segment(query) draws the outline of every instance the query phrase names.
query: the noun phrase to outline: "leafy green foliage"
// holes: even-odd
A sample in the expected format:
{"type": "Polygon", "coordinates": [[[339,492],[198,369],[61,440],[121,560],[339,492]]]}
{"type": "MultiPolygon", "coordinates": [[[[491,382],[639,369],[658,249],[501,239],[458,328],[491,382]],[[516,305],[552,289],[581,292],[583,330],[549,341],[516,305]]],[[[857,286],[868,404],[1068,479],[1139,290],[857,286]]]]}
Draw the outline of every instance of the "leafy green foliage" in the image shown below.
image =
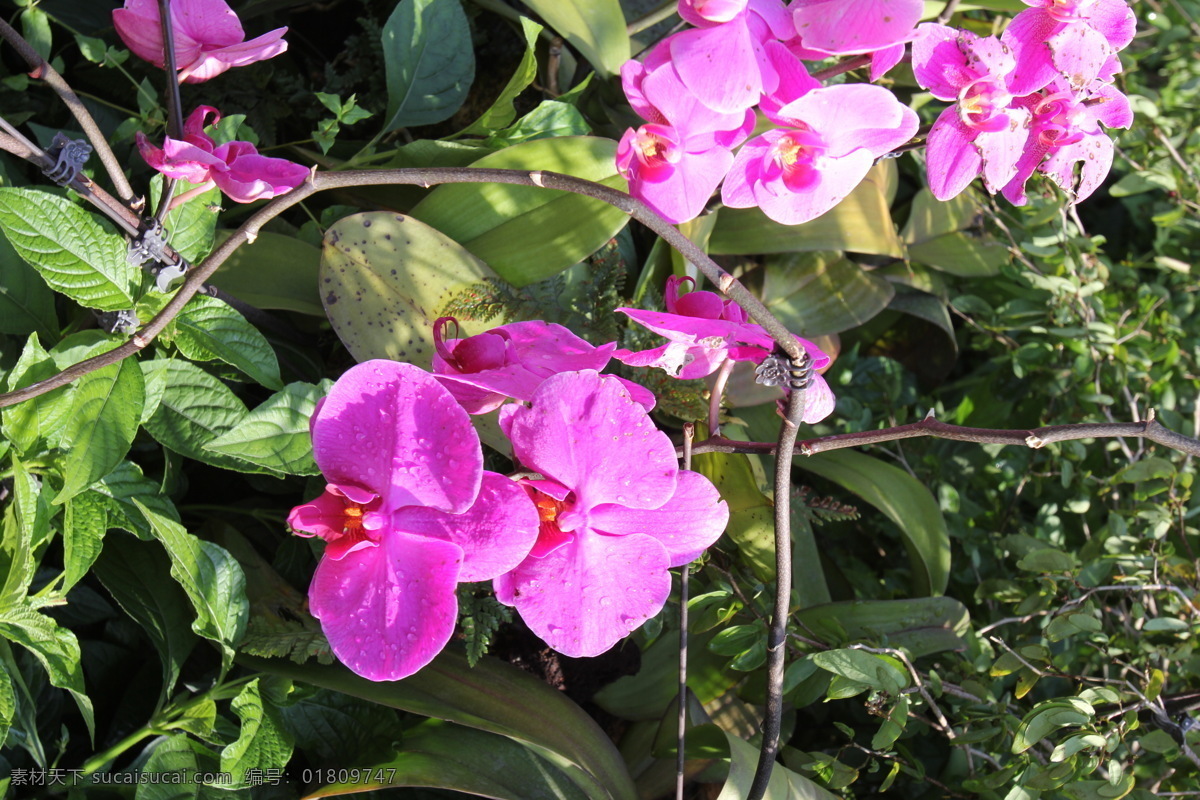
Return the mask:
{"type": "Polygon", "coordinates": [[[474,667],[487,652],[492,643],[494,635],[503,623],[511,622],[513,618],[512,609],[499,603],[492,594],[480,592],[465,584],[460,586],[458,591],[460,623],[466,644],[466,652],[469,665],[474,667]]]}
{"type": "Polygon", "coordinates": [[[466,17],[458,0],[411,0],[397,5],[381,31],[388,93],[388,102],[384,126],[384,132],[407,126],[427,125],[447,119],[462,105],[475,73],[474,53],[470,45],[470,32],[466,17]]]}

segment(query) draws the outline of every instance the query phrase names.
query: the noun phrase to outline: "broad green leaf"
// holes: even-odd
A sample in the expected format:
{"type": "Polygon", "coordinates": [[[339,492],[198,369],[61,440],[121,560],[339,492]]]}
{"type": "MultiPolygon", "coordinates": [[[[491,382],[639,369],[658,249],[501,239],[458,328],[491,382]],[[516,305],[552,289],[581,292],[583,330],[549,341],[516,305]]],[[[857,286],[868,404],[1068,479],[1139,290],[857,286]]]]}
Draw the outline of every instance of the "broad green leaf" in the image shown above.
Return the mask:
{"type": "MultiPolygon", "coordinates": [[[[627,224],[628,216],[605,202],[566,192],[508,184],[451,184],[437,187],[413,209],[411,215],[458,242],[512,285],[520,287],[552,276],[589,256],[617,234],[627,224]]],[[[589,180],[625,191],[626,183],[615,171],[615,141],[591,137],[564,137],[531,141],[500,150],[473,163],[471,167],[554,171],[589,180]]]]}
{"type": "Polygon", "coordinates": [[[142,373],[135,358],[128,358],[85,375],[77,381],[61,445],[66,452],[63,462],[64,485],[54,501],[57,505],[76,495],[113,470],[128,453],[139,426],[144,397],[144,385],[142,373]]]}
{"type": "Polygon", "coordinates": [[[100,555],[107,528],[108,517],[104,497],[94,492],[86,492],[72,497],[66,502],[62,534],[64,554],[64,576],[61,591],[65,594],[86,575],[100,555]]]}
{"type": "Polygon", "coordinates": [[[178,513],[170,499],[164,495],[159,484],[144,477],[141,467],[131,462],[123,462],[92,487],[91,491],[102,497],[111,526],[123,529],[143,539],[151,539],[152,535],[149,524],[135,503],[135,499],[160,515],[178,521],[178,513]]]}
{"type": "Polygon", "coordinates": [[[883,310],[893,298],[895,290],[891,283],[837,253],[831,252],[793,253],[768,258],[766,262],[763,295],[765,304],[791,330],[806,337],[837,333],[859,326],[883,310]]]}
{"type": "MultiPolygon", "coordinates": [[[[717,800],[744,800],[749,794],[759,756],[759,748],[731,733],[725,732],[731,758],[728,778],[717,800]]],[[[772,770],[771,776],[762,800],[839,800],[835,795],[804,776],[777,763],[772,770]]]]}
{"type": "Polygon", "coordinates": [[[159,546],[114,533],[95,565],[95,574],[124,611],[138,623],[158,652],[162,663],[163,684],[160,697],[169,697],[179,676],[181,668],[199,639],[190,627],[193,613],[186,594],[176,582],[162,579],[172,567],[170,559],[159,546]]]}
{"type": "Polygon", "coordinates": [[[77,639],[71,631],[58,625],[54,620],[26,605],[13,605],[7,604],[0,608],[0,636],[24,647],[32,653],[45,669],[52,685],[70,692],[76,703],[85,722],[90,735],[94,736],[94,716],[91,702],[85,693],[84,679],[81,667],[81,653],[77,639]]]}
{"type": "Polygon", "coordinates": [[[797,466],[841,485],[880,510],[899,527],[907,546],[915,580],[914,593],[924,595],[944,593],[948,581],[950,565],[950,542],[946,524],[939,506],[927,487],[899,468],[865,455],[848,450],[839,450],[798,459],[797,466]]]}
{"type": "Polygon", "coordinates": [[[630,45],[624,17],[619,0],[587,0],[583,2],[556,0],[530,0],[526,5],[542,18],[549,26],[582,54],[601,76],[605,78],[619,74],[621,65],[631,57],[630,45]]]}
{"type": "Polygon", "coordinates": [[[53,293],[36,271],[20,256],[5,237],[0,237],[0,334],[26,334],[37,332],[51,340],[58,334],[58,324],[55,312],[53,293]]]}
{"type": "Polygon", "coordinates": [[[910,676],[903,663],[893,656],[877,654],[854,649],[835,649],[811,654],[809,658],[820,668],[855,682],[866,684],[878,690],[885,691],[894,696],[909,685],[910,676]]]}
{"type": "MultiPolygon", "coordinates": [[[[210,283],[251,305],[264,309],[280,309],[316,316],[325,316],[318,292],[317,274],[320,260],[320,250],[294,237],[268,232],[260,232],[254,242],[239,246],[210,279],[210,283]]],[[[229,231],[219,231],[217,237],[220,243],[229,237],[229,231]]]]}
{"type": "Polygon", "coordinates": [[[525,744],[562,771],[589,799],[633,800],[637,795],[627,767],[609,738],[586,713],[558,691],[507,663],[486,657],[470,668],[463,652],[448,648],[426,667],[402,681],[376,683],[357,676],[342,666],[300,665],[285,660],[238,656],[239,662],[250,668],[337,691],[395,708],[503,735],[525,744]]]}
{"type": "Polygon", "coordinates": [[[1024,555],[1017,564],[1018,568],[1029,571],[1038,572],[1070,572],[1078,568],[1077,559],[1071,554],[1055,548],[1039,548],[1024,555]]]}
{"type": "Polygon", "coordinates": [[[397,725],[397,713],[394,709],[323,688],[295,699],[279,709],[286,727],[295,740],[295,746],[311,759],[335,764],[372,763],[390,758],[394,752],[390,738],[397,725]]]}
{"type": "Polygon", "coordinates": [[[523,15],[520,19],[521,28],[526,44],[525,51],[515,72],[490,108],[473,123],[458,134],[458,136],[475,135],[483,135],[508,126],[517,116],[512,102],[532,83],[537,73],[537,62],[535,48],[542,27],[523,15]]]}
{"type": "Polygon", "coordinates": [[[43,59],[50,60],[52,52],[52,35],[49,18],[46,12],[34,5],[30,5],[21,12],[22,33],[24,37],[43,59]]]}
{"type": "Polygon", "coordinates": [[[245,577],[240,565],[222,548],[215,544],[198,539],[177,522],[157,514],[134,499],[135,503],[150,524],[153,534],[163,545],[171,561],[171,575],[183,588],[197,614],[191,628],[198,634],[217,643],[222,653],[222,672],[227,671],[232,662],[236,645],[244,633],[249,613],[245,590],[245,577]]]}
{"type": "Polygon", "coordinates": [[[18,254],[37,270],[48,285],[84,306],[106,311],[132,308],[140,272],[127,262],[125,241],[119,235],[102,227],[93,216],[69,200],[46,191],[0,187],[0,228],[18,254]]]}
{"type": "Polygon", "coordinates": [[[969,614],[962,602],[942,596],[924,598],[839,602],[804,608],[795,613],[794,620],[809,634],[829,644],[839,645],[864,639],[891,647],[903,647],[915,657],[964,648],[963,638],[969,629],[969,614]]]}
{"type": "Polygon", "coordinates": [[[50,534],[50,514],[47,497],[40,479],[27,470],[22,462],[14,457],[12,461],[13,501],[10,515],[6,513],[0,550],[6,569],[3,585],[0,589],[0,605],[18,605],[25,598],[38,565],[33,552],[50,534]]]}
{"type": "Polygon", "coordinates": [[[586,119],[575,106],[560,101],[546,100],[511,126],[488,137],[486,143],[494,147],[512,146],[537,139],[572,136],[582,136],[590,134],[592,130],[586,119]]]}
{"type": "Polygon", "coordinates": [[[1015,733],[1011,749],[1014,754],[1022,753],[1061,727],[1086,725],[1093,719],[1094,713],[1088,704],[1076,698],[1070,698],[1066,700],[1054,700],[1040,703],[1026,715],[1015,733]]]}
{"type": "Polygon", "coordinates": [[[144,425],[157,411],[166,388],[169,366],[171,362],[170,357],[161,359],[139,360],[139,366],[142,370],[145,395],[145,399],[140,418],[140,424],[144,425]]]}
{"type": "MultiPolygon", "coordinates": [[[[325,235],[321,274],[323,298],[333,329],[358,362],[380,357],[407,362],[429,369],[433,354],[432,326],[449,300],[484,280],[497,280],[490,269],[449,237],[411,217],[383,212],[372,212],[347,217],[331,227],[325,235]]],[[[456,314],[463,323],[473,318],[456,314]]]]}
{"type": "MultiPolygon", "coordinates": [[[[40,441],[50,444],[57,442],[69,411],[72,386],[59,388],[18,404],[0,409],[0,420],[3,424],[5,434],[19,452],[26,453],[33,451],[40,441]]],[[[26,387],[55,375],[59,371],[52,358],[42,347],[36,333],[30,336],[16,364],[8,376],[7,387],[9,391],[26,387]]]]}
{"type": "Polygon", "coordinates": [[[692,469],[707,477],[718,489],[729,507],[730,519],[725,533],[737,544],[740,555],[762,581],[774,581],[775,572],[774,503],[760,491],[749,457],[743,454],[704,453],[693,457],[692,469]]]}
{"type": "Polygon", "coordinates": [[[938,201],[927,188],[922,188],[913,199],[909,220],[901,236],[907,244],[910,259],[962,277],[986,276],[996,274],[1001,266],[1011,259],[1008,248],[980,233],[970,231],[980,210],[980,204],[973,192],[964,192],[947,201],[938,201]]]}
{"type": "Polygon", "coordinates": [[[17,700],[11,680],[6,670],[0,667],[0,748],[5,745],[17,708],[17,700]]]}
{"type": "Polygon", "coordinates": [[[197,294],[175,319],[175,343],[183,354],[194,361],[219,360],[236,367],[265,387],[275,390],[282,389],[278,363],[275,353],[267,339],[237,311],[218,299],[197,294]]]}
{"type": "Polygon", "coordinates": [[[135,800],[215,800],[226,797],[242,797],[228,792],[229,783],[206,785],[200,781],[205,777],[214,778],[218,767],[216,760],[204,747],[181,732],[159,740],[141,768],[143,774],[162,775],[158,780],[130,781],[137,784],[135,800]]]}
{"type": "Polygon", "coordinates": [[[206,449],[236,457],[283,474],[315,475],[320,473],[313,459],[309,425],[318,400],[328,392],[331,384],[326,381],[319,385],[293,382],[246,415],[236,426],[207,444],[206,449]]]}
{"type": "Polygon", "coordinates": [[[383,129],[385,133],[399,128],[433,124],[450,118],[462,104],[474,78],[475,66],[470,27],[459,0],[401,0],[382,29],[382,42],[388,99],[383,129]]]}
{"type": "MultiPolygon", "coordinates": [[[[221,194],[219,189],[215,187],[194,197],[170,210],[162,222],[171,247],[193,265],[206,257],[213,247],[218,214],[220,210],[221,194]]],[[[156,211],[161,196],[163,176],[157,173],[150,181],[150,197],[156,211]]],[[[176,185],[174,197],[195,189],[195,185],[180,180],[176,185]]]]}
{"type": "Polygon", "coordinates": [[[247,408],[226,385],[190,362],[172,361],[167,369],[167,383],[158,410],[145,425],[146,430],[163,445],[186,457],[228,469],[245,472],[262,472],[267,471],[254,464],[207,450],[205,446],[237,425],[247,414],[247,408]]]}
{"type": "Polygon", "coordinates": [[[868,177],[834,208],[812,221],[794,226],[787,226],[770,220],[758,209],[722,209],[710,243],[710,253],[724,255],[832,250],[891,256],[898,258],[904,257],[904,247],[892,221],[886,194],[890,173],[897,168],[891,161],[885,161],[873,168],[868,177]]]}
{"type": "Polygon", "coordinates": [[[506,800],[587,800],[588,794],[573,784],[562,772],[532,749],[504,736],[473,729],[431,718],[405,731],[402,749],[393,759],[378,763],[351,763],[348,781],[326,785],[306,796],[314,798],[336,796],[392,786],[440,788],[471,795],[506,800]]]}
{"type": "Polygon", "coordinates": [[[957,353],[957,342],[953,324],[949,315],[946,302],[928,293],[921,291],[902,290],[896,293],[889,303],[887,308],[920,318],[936,326],[945,333],[953,351],[957,353]]]}
{"type": "MultiPolygon", "coordinates": [[[[641,666],[637,674],[622,676],[596,693],[593,699],[597,705],[612,714],[626,720],[658,720],[678,697],[679,638],[673,635],[659,637],[642,653],[641,666]]],[[[715,629],[690,637],[687,682],[689,688],[701,702],[707,703],[727,693],[742,678],[738,674],[725,669],[727,659],[709,650],[708,644],[716,633],[715,629]]]]}
{"type": "Polygon", "coordinates": [[[246,774],[251,770],[282,770],[291,758],[293,748],[291,739],[282,724],[278,709],[268,701],[263,701],[257,677],[245,686],[230,705],[240,722],[240,731],[237,739],[222,750],[220,758],[221,771],[232,775],[232,782],[228,788],[243,788],[257,785],[252,777],[246,774]]]}

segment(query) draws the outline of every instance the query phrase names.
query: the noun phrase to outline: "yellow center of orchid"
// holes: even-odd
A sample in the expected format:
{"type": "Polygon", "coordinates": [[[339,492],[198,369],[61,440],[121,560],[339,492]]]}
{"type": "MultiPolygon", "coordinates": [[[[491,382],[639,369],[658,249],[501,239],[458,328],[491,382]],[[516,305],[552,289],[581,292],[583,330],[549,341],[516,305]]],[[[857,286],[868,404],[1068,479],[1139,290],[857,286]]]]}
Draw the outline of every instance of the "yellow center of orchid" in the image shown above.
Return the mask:
{"type": "Polygon", "coordinates": [[[347,505],[343,512],[343,534],[360,537],[364,535],[363,522],[364,510],[357,504],[347,505]]]}
{"type": "Polygon", "coordinates": [[[544,523],[555,521],[559,512],[563,505],[561,502],[547,495],[539,493],[539,496],[535,503],[539,514],[539,520],[544,523]]]}

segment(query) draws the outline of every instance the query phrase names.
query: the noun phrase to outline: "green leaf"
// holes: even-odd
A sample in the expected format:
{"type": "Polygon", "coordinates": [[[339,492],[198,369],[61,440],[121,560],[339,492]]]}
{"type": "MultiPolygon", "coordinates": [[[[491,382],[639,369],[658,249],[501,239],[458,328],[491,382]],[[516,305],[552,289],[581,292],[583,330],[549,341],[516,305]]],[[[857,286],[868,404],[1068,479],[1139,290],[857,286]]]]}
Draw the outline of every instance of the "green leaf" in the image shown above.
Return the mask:
{"type": "Polygon", "coordinates": [[[907,599],[838,602],[802,609],[795,613],[794,619],[802,628],[826,643],[839,644],[863,640],[894,647],[903,647],[916,657],[965,648],[963,637],[970,628],[969,611],[957,600],[945,596],[907,599]]]}
{"type": "Polygon", "coordinates": [[[201,636],[217,643],[222,653],[222,672],[227,671],[232,662],[236,645],[244,633],[249,613],[249,606],[245,592],[245,577],[240,565],[223,548],[189,534],[179,523],[157,514],[134,499],[135,503],[150,524],[153,534],[163,545],[171,561],[171,575],[183,588],[197,614],[191,629],[201,636]]]}
{"type": "MultiPolygon", "coordinates": [[[[261,231],[254,242],[239,246],[210,279],[210,283],[257,308],[286,310],[321,317],[325,315],[318,292],[317,276],[321,254],[317,248],[295,237],[261,231]]],[[[219,243],[228,238],[230,231],[220,231],[217,236],[219,243]]]]}
{"type": "Polygon", "coordinates": [[[626,22],[618,0],[588,0],[584,2],[564,2],[560,0],[532,0],[525,4],[542,18],[552,29],[582,54],[601,76],[605,78],[619,74],[621,65],[631,57],[629,37],[626,30],[626,22]]]}
{"type": "Polygon", "coordinates": [[[159,484],[144,477],[141,468],[132,462],[124,462],[92,487],[91,491],[102,497],[107,510],[110,526],[123,529],[143,539],[152,539],[150,526],[133,500],[138,501],[162,516],[178,521],[178,513],[170,499],[163,493],[159,484]]]}
{"type": "Polygon", "coordinates": [[[433,124],[450,118],[463,103],[474,77],[475,67],[469,24],[458,0],[401,0],[382,29],[382,40],[388,101],[383,132],[390,132],[399,128],[433,124]]]}
{"type": "MultiPolygon", "coordinates": [[[[192,264],[198,264],[213,249],[218,213],[220,209],[221,193],[216,187],[193,197],[184,203],[170,210],[162,222],[171,247],[192,264]]],[[[163,176],[157,173],[151,180],[149,193],[156,211],[161,196],[163,176]]],[[[185,181],[180,181],[175,186],[174,198],[197,187],[185,181]]]]}
{"type": "Polygon", "coordinates": [[[228,431],[205,445],[206,449],[236,457],[283,474],[304,475],[315,475],[320,473],[313,459],[309,423],[319,399],[327,393],[332,384],[327,380],[320,385],[292,383],[266,400],[228,431]]]}
{"type": "Polygon", "coordinates": [[[146,430],[163,445],[186,457],[228,469],[245,472],[262,472],[267,471],[254,464],[206,450],[205,446],[234,427],[246,416],[247,410],[241,400],[223,383],[189,362],[171,361],[167,369],[167,385],[158,409],[154,415],[145,425],[146,430]]]}
{"type": "Polygon", "coordinates": [[[609,738],[586,713],[558,691],[507,663],[486,657],[473,668],[468,667],[464,653],[447,648],[421,671],[401,681],[376,683],[357,676],[342,666],[297,665],[288,661],[239,656],[239,663],[257,670],[349,694],[376,703],[509,737],[530,746],[560,769],[589,799],[633,800],[637,795],[626,765],[609,738]]]}
{"type": "Polygon", "coordinates": [[[818,667],[852,681],[862,683],[895,696],[910,684],[910,676],[903,663],[893,656],[871,653],[854,649],[837,649],[814,653],[809,656],[818,667]]]}
{"type": "Polygon", "coordinates": [[[207,772],[211,776],[216,766],[212,759],[204,758],[198,751],[202,746],[190,740],[186,734],[175,734],[158,742],[142,767],[143,774],[164,776],[157,780],[137,781],[135,800],[190,800],[195,797],[210,800],[224,796],[238,797],[224,792],[210,790],[200,782],[202,773],[207,772]]]}
{"type": "Polygon", "coordinates": [[[868,271],[837,253],[829,252],[793,253],[768,258],[766,262],[763,293],[764,302],[791,330],[805,337],[836,333],[859,326],[883,310],[893,298],[895,290],[890,282],[868,271]]]}
{"type": "Polygon", "coordinates": [[[34,269],[20,257],[6,238],[0,236],[0,334],[26,334],[37,332],[49,339],[57,338],[58,329],[53,293],[34,269]]]}
{"type": "Polygon", "coordinates": [[[1013,754],[1022,753],[1058,729],[1064,727],[1085,725],[1091,722],[1094,713],[1088,704],[1076,698],[1065,700],[1054,700],[1040,703],[1026,715],[1015,734],[1011,749],[1013,754]]]}
{"type": "Polygon", "coordinates": [[[132,308],[140,272],[127,262],[125,241],[119,235],[106,229],[90,214],[67,199],[45,191],[0,187],[0,228],[18,254],[37,270],[49,286],[85,306],[105,311],[132,308]]]}
{"type": "MultiPolygon", "coordinates": [[[[15,405],[0,409],[0,420],[3,424],[5,434],[19,452],[25,453],[32,452],[41,441],[51,445],[58,440],[70,407],[70,394],[74,391],[73,386],[65,386],[15,405]]],[[[9,375],[7,387],[9,391],[24,388],[54,375],[59,371],[52,358],[42,347],[36,333],[30,336],[16,364],[9,375]]]]}
{"type": "MultiPolygon", "coordinates": [[[[731,758],[728,778],[717,800],[743,800],[748,797],[759,757],[759,749],[731,733],[725,732],[729,746],[731,758]]],[[[776,763],[762,800],[839,800],[836,796],[804,776],[776,763]]]]}
{"type": "MultiPolygon", "coordinates": [[[[567,192],[507,184],[451,184],[437,187],[411,211],[413,216],[464,246],[512,285],[521,287],[552,276],[589,256],[617,234],[628,223],[628,216],[608,203],[567,192]]],[[[591,137],[562,137],[531,141],[500,150],[473,163],[471,167],[555,171],[625,190],[626,183],[615,171],[615,141],[591,137]]]]}
{"type": "Polygon", "coordinates": [[[510,127],[492,134],[486,139],[487,144],[496,148],[511,146],[538,139],[571,136],[582,136],[590,134],[592,130],[586,119],[575,106],[560,101],[548,100],[540,104],[510,127]]]}
{"type": "Polygon", "coordinates": [[[898,258],[904,257],[904,245],[897,234],[891,217],[887,195],[888,183],[896,168],[892,161],[885,161],[872,169],[867,178],[834,208],[812,221],[794,226],[786,226],[768,219],[759,209],[721,209],[710,243],[709,253],[723,255],[833,250],[890,256],[898,258]]]}
{"type": "Polygon", "coordinates": [[[84,679],[81,667],[81,655],[77,639],[71,631],[61,627],[52,619],[26,605],[6,605],[0,608],[0,636],[24,647],[32,653],[44,667],[52,685],[70,692],[80,710],[90,735],[94,737],[94,716],[91,702],[85,693],[84,679]]]}
{"type": "Polygon", "coordinates": [[[397,712],[393,709],[328,689],[318,689],[280,708],[284,724],[293,737],[297,748],[320,763],[335,764],[374,763],[391,757],[394,752],[391,739],[397,726],[397,712]]]}
{"type": "Polygon", "coordinates": [[[275,390],[283,388],[275,353],[267,339],[237,311],[222,301],[211,297],[196,295],[175,319],[175,343],[184,355],[195,361],[219,360],[236,367],[265,387],[275,390]]]}
{"type": "Polygon", "coordinates": [[[538,36],[543,30],[542,26],[522,15],[520,22],[526,45],[524,54],[516,70],[491,107],[480,116],[476,121],[460,132],[457,136],[483,135],[508,126],[516,117],[516,111],[513,105],[514,100],[532,83],[537,73],[537,62],[535,48],[538,36]]]}
{"type": "Polygon", "coordinates": [[[760,580],[773,582],[775,574],[774,505],[758,488],[758,481],[748,456],[741,454],[704,453],[694,457],[692,469],[712,480],[729,506],[730,518],[726,533],[737,545],[739,552],[760,580]]]}
{"type": "Polygon", "coordinates": [[[172,566],[170,560],[159,546],[120,535],[114,535],[108,542],[95,567],[95,574],[123,610],[138,623],[157,651],[162,663],[163,684],[159,697],[169,697],[179,676],[181,668],[199,639],[189,627],[194,616],[187,596],[177,583],[163,579],[172,566]]]}
{"type": "Polygon", "coordinates": [[[108,515],[103,497],[93,492],[87,492],[72,497],[66,502],[62,534],[64,553],[64,576],[61,590],[64,595],[88,573],[100,554],[107,529],[108,515]]]}
{"type": "Polygon", "coordinates": [[[253,778],[246,775],[249,770],[282,770],[290,759],[293,751],[291,737],[283,726],[278,709],[270,701],[264,702],[259,687],[260,679],[256,678],[245,686],[233,700],[231,706],[241,724],[238,738],[223,749],[220,758],[220,770],[232,774],[232,781],[227,788],[243,788],[259,785],[253,778]]]}
{"type": "Polygon", "coordinates": [[[957,343],[954,327],[947,309],[947,303],[941,299],[923,291],[906,290],[897,292],[888,305],[889,309],[911,315],[935,325],[945,334],[953,351],[957,353],[957,343]]]}
{"type": "Polygon", "coordinates": [[[1070,554],[1055,548],[1040,548],[1027,553],[1017,564],[1018,568],[1029,571],[1038,572],[1071,572],[1078,568],[1077,560],[1070,554]]]}
{"type": "MultiPolygon", "coordinates": [[[[482,281],[495,278],[488,267],[447,236],[410,217],[383,212],[353,215],[334,224],[325,235],[321,278],[328,317],[342,342],[359,362],[379,357],[408,362],[429,369],[433,354],[432,326],[449,300],[482,281]]],[[[470,322],[473,318],[463,314],[459,322],[470,322]]]]}
{"type": "Polygon", "coordinates": [[[141,369],[135,359],[129,358],[85,375],[77,381],[61,445],[66,452],[63,464],[63,487],[53,502],[60,504],[81,492],[114,469],[128,453],[139,426],[144,397],[144,383],[141,369]]]}
{"type": "Polygon", "coordinates": [[[575,785],[550,761],[541,757],[531,748],[506,737],[431,718],[405,731],[402,751],[390,760],[378,763],[352,762],[348,781],[331,783],[307,795],[313,798],[335,796],[392,786],[439,788],[470,795],[507,800],[585,800],[590,796],[575,785]]]}
{"type": "Polygon", "coordinates": [[[898,526],[906,543],[916,582],[914,590],[917,594],[930,595],[944,592],[949,578],[950,560],[950,541],[944,518],[936,500],[925,486],[903,470],[871,457],[847,449],[815,455],[796,462],[801,468],[835,482],[859,496],[882,512],[898,526]]]}
{"type": "Polygon", "coordinates": [[[17,708],[17,700],[11,680],[6,670],[0,667],[0,748],[5,745],[17,708]]]}
{"type": "Polygon", "coordinates": [[[938,201],[927,188],[922,188],[914,198],[909,219],[901,237],[908,243],[909,260],[931,266],[949,273],[964,277],[982,277],[996,274],[1002,265],[1012,260],[1008,248],[979,232],[972,231],[982,205],[974,192],[964,192],[947,201],[938,201]]]}
{"type": "Polygon", "coordinates": [[[52,39],[49,17],[44,11],[35,6],[30,6],[21,11],[21,20],[23,36],[42,58],[48,61],[51,57],[52,39]]]}
{"type": "Polygon", "coordinates": [[[11,506],[12,515],[5,514],[4,535],[0,547],[7,569],[0,593],[0,604],[18,604],[24,600],[38,565],[33,552],[50,534],[50,512],[46,493],[42,491],[43,484],[37,477],[27,470],[21,461],[14,457],[12,463],[14,500],[11,506]]]}

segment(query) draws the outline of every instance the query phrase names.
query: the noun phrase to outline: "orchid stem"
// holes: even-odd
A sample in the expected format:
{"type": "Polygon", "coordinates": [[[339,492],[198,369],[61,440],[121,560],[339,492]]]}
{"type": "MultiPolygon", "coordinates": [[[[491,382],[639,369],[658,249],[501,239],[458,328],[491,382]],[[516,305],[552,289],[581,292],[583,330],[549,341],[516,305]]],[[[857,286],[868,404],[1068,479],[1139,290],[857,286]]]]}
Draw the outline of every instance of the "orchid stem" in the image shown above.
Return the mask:
{"type": "MultiPolygon", "coordinates": [[[[158,0],[163,43],[164,70],[167,76],[168,137],[178,140],[183,139],[183,120],[173,34],[173,27],[170,8],[170,0],[158,0]]],[[[167,215],[174,206],[172,200],[178,180],[164,176],[163,184],[155,220],[161,226],[167,215]]]]}
{"type": "MultiPolygon", "coordinates": [[[[805,391],[801,388],[790,391],[777,445],[774,481],[774,515],[776,562],[775,601],[767,641],[767,682],[766,705],[762,727],[762,742],[755,774],[746,800],[763,800],[779,749],[783,702],[783,687],[787,649],[787,626],[792,594],[791,555],[792,548],[790,525],[791,518],[792,458],[799,425],[805,409],[805,391]]],[[[803,365],[804,359],[794,359],[793,365],[803,365]]]]}
{"type": "Polygon", "coordinates": [[[732,359],[726,358],[719,368],[710,392],[709,411],[709,424],[710,438],[721,436],[720,419],[720,406],[727,383],[735,364],[732,359]]]}
{"type": "MultiPolygon", "coordinates": [[[[678,698],[677,748],[676,769],[676,800],[683,800],[685,777],[685,749],[687,722],[687,676],[689,565],[684,564],[680,571],[680,624],[678,698]]],[[[683,427],[683,470],[691,470],[691,445],[694,438],[695,426],[692,422],[683,427]]]]}

